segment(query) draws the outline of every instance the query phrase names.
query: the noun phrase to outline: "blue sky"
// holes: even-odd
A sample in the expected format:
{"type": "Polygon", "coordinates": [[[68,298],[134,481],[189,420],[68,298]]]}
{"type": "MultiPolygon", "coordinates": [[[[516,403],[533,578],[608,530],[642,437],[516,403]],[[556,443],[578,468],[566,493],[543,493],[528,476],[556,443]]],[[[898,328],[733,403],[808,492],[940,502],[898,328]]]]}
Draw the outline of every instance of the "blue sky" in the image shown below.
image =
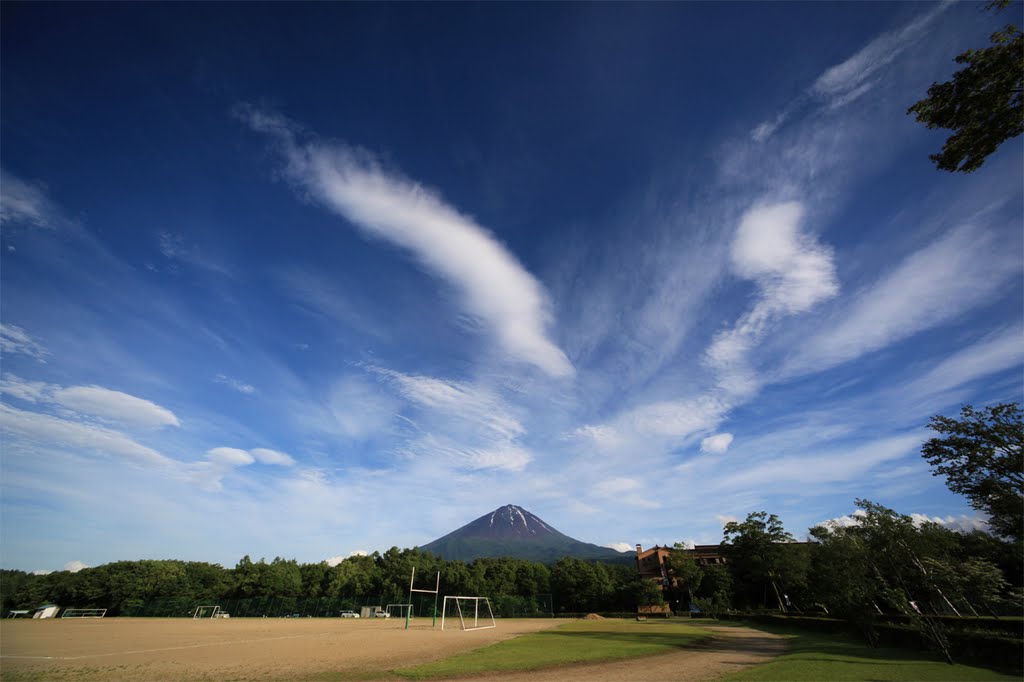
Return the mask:
{"type": "Polygon", "coordinates": [[[764,508],[800,537],[814,523],[850,516],[857,496],[962,529],[985,521],[930,473],[919,453],[930,415],[1022,398],[1022,144],[1013,139],[972,176],[938,172],[927,158],[945,139],[905,116],[906,108],[956,68],[952,58],[1008,20],[968,3],[386,4],[7,4],[2,25],[2,235],[2,507],[0,564],[45,571],[140,557],[204,560],[231,566],[244,554],[312,561],[426,543],[505,503],[520,504],[570,536],[608,546],[720,540],[722,523],[764,508]]]}

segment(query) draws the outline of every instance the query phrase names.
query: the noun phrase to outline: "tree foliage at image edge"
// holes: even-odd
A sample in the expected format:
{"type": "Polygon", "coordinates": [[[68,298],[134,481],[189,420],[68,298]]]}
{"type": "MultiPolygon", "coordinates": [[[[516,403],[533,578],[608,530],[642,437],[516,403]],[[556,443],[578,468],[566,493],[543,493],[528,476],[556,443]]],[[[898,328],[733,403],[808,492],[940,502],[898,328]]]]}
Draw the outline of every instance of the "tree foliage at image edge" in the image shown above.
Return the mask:
{"type": "MultiPolygon", "coordinates": [[[[953,134],[947,139],[940,153],[929,155],[940,170],[969,173],[979,169],[986,159],[1005,141],[1020,135],[1024,129],[1024,34],[1012,23],[991,35],[992,46],[982,49],[970,49],[955,57],[955,63],[967,65],[955,73],[950,81],[935,83],[928,89],[927,96],[910,107],[907,112],[930,129],[941,128],[952,130],[953,134]]],[[[1009,5],[1009,0],[994,0],[986,8],[1001,10],[1009,5]]]]}

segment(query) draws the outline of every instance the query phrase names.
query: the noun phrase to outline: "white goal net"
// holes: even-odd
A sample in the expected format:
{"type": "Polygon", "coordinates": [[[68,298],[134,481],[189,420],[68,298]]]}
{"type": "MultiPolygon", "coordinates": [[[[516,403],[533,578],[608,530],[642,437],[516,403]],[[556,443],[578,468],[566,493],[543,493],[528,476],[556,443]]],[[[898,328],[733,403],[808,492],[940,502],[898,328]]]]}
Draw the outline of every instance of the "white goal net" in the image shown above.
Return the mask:
{"type": "Polygon", "coordinates": [[[95,609],[73,608],[68,608],[62,613],[61,618],[102,618],[105,616],[107,609],[95,609]]]}
{"type": "Polygon", "coordinates": [[[194,619],[207,618],[218,618],[222,608],[218,605],[207,605],[205,606],[197,606],[194,611],[193,616],[194,619]]]}
{"type": "Polygon", "coordinates": [[[441,630],[445,629],[446,618],[458,618],[462,631],[469,631],[482,629],[495,628],[496,624],[488,597],[444,596],[441,625],[441,630]]]}
{"type": "Polygon", "coordinates": [[[387,604],[385,611],[393,618],[400,618],[413,617],[413,604],[387,604]]]}

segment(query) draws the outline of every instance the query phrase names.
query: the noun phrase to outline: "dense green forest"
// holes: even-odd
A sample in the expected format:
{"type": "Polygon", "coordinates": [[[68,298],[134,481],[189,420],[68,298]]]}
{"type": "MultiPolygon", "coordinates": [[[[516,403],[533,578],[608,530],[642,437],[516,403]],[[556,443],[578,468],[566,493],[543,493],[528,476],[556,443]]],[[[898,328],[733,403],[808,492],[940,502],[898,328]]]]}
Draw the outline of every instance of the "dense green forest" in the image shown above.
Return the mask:
{"type": "Polygon", "coordinates": [[[274,615],[318,609],[316,615],[337,615],[336,610],[364,605],[408,602],[409,577],[415,565],[418,587],[431,587],[440,571],[441,593],[452,595],[483,595],[491,597],[498,608],[520,615],[587,610],[630,611],[635,608],[639,591],[650,589],[638,579],[632,566],[597,563],[566,557],[552,565],[510,558],[482,558],[473,562],[447,561],[421,551],[393,548],[383,553],[351,557],[332,567],[325,562],[304,565],[286,558],[253,561],[246,555],[231,569],[210,563],[169,560],[120,561],[72,573],[67,571],[38,575],[6,569],[0,575],[0,593],[4,610],[33,607],[46,603],[85,608],[108,608],[108,615],[186,615],[190,604],[230,604],[264,602],[275,612],[250,615],[274,615]],[[144,609],[168,600],[182,606],[172,613],[152,613],[144,609]]]}

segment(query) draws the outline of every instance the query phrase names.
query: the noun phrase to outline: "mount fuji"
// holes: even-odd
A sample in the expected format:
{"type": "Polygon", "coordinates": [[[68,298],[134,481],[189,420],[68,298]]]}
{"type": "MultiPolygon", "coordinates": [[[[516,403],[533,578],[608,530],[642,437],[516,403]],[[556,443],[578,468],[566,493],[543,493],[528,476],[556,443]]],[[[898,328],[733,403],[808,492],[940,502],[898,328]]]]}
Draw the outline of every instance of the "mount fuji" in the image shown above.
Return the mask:
{"type": "Polygon", "coordinates": [[[630,561],[632,554],[580,541],[563,534],[524,508],[510,504],[501,507],[440,538],[420,547],[420,549],[448,559],[469,562],[482,557],[507,557],[552,563],[565,556],[570,556],[581,559],[615,562],[630,561]]]}

